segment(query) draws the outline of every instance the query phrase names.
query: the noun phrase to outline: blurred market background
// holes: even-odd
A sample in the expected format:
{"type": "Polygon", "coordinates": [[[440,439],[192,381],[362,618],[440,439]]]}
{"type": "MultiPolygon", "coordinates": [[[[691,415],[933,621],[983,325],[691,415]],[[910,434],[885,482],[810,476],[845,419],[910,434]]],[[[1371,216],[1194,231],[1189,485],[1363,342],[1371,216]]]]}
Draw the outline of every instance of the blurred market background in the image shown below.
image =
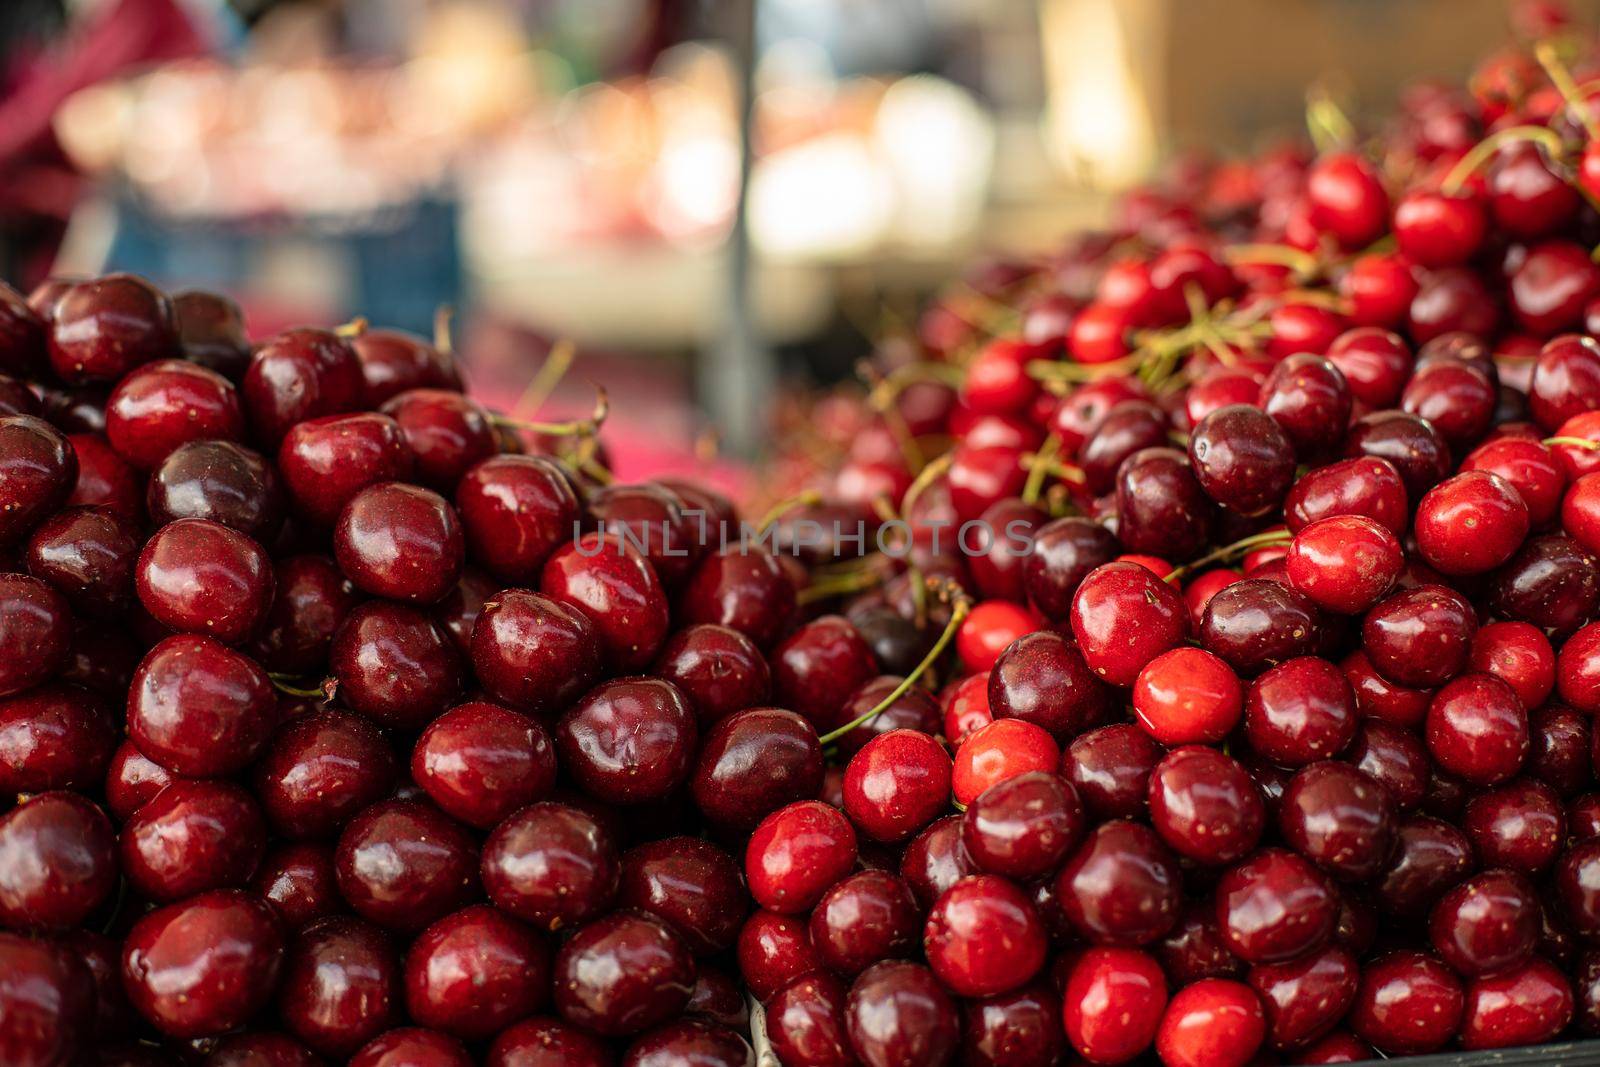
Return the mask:
{"type": "MultiPolygon", "coordinates": [[[[997,272],[1104,218],[1110,196],[1188,158],[1304,138],[1306,87],[1316,85],[1355,116],[1420,77],[1457,78],[1508,33],[1503,0],[0,0],[0,276],[25,289],[47,275],[133,270],[174,289],[204,285],[239,299],[256,337],[299,322],[369,321],[427,333],[439,304],[456,308],[454,343],[478,392],[505,409],[524,401],[556,339],[571,339],[583,354],[544,412],[586,410],[589,381],[605,381],[614,401],[607,442],[624,476],[714,466],[729,479],[770,434],[782,380],[839,381],[868,347],[906,328],[923,296],[976,258],[997,272]]],[[[1573,6],[1593,20],[1600,0],[1573,6]]]]}

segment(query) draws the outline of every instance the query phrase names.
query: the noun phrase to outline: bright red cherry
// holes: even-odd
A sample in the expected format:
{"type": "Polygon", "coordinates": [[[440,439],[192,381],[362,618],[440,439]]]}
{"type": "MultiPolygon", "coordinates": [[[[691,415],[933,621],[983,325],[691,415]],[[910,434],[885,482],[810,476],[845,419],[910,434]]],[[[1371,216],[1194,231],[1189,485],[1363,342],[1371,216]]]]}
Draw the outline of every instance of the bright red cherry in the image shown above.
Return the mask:
{"type": "Polygon", "coordinates": [[[1404,560],[1402,548],[1392,532],[1369,517],[1344,515],[1318,519],[1299,530],[1291,543],[1285,561],[1290,583],[1326,610],[1344,614],[1360,614],[1374,605],[1389,589],[1401,571],[1404,560]]]}
{"type": "Polygon", "coordinates": [[[803,801],[786,806],[766,818],[752,833],[745,852],[745,872],[752,896],[763,907],[784,914],[803,913],[813,907],[825,891],[852,869],[856,859],[856,836],[849,822],[838,810],[819,801],[803,801]]]}
{"type": "Polygon", "coordinates": [[[1129,1062],[1144,1052],[1154,1040],[1167,1003],[1168,985],[1161,967],[1152,956],[1133,948],[1095,947],[1082,952],[1068,974],[1064,996],[1063,1021],[1071,1046],[1090,1063],[1111,1065],[1129,1062]]]}
{"type": "Polygon", "coordinates": [[[1202,980],[1178,991],[1168,1004],[1162,1017],[1156,1039],[1157,1052],[1166,1067],[1243,1067],[1253,1059],[1266,1037],[1267,1027],[1260,1000],[1251,988],[1237,981],[1212,978],[1202,980]]]}
{"type": "Polygon", "coordinates": [[[1126,562],[1106,564],[1090,573],[1080,585],[1072,603],[1071,626],[1082,654],[1097,675],[1114,685],[1132,686],[1142,669],[1159,654],[1177,645],[1188,633],[1188,611],[1180,595],[1168,584],[1140,565],[1126,562]]]}
{"type": "Polygon", "coordinates": [[[946,810],[951,792],[952,761],[940,744],[931,735],[901,728],[875,737],[850,758],[843,782],[845,811],[866,836],[883,843],[906,840],[946,810]]]}
{"type": "Polygon", "coordinates": [[[972,734],[957,751],[952,772],[952,790],[958,804],[969,805],[992,786],[1020,775],[1035,771],[1055,772],[1060,762],[1060,748],[1046,730],[1020,719],[1000,719],[983,726],[972,734]]]}

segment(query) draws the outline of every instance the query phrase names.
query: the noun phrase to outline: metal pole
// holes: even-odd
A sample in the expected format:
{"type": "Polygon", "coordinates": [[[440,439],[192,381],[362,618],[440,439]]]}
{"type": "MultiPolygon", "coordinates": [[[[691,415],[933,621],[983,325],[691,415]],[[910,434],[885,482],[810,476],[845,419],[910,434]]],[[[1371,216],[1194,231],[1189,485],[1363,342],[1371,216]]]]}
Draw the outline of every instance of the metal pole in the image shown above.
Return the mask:
{"type": "Polygon", "coordinates": [[[751,296],[752,253],[746,211],[753,150],[757,7],[760,0],[741,0],[730,6],[731,21],[729,37],[737,63],[739,100],[740,173],[737,205],[728,241],[724,316],[719,335],[702,355],[698,385],[702,400],[720,432],[722,441],[729,454],[747,458],[755,454],[766,435],[767,414],[778,377],[773,355],[760,336],[751,296]]]}

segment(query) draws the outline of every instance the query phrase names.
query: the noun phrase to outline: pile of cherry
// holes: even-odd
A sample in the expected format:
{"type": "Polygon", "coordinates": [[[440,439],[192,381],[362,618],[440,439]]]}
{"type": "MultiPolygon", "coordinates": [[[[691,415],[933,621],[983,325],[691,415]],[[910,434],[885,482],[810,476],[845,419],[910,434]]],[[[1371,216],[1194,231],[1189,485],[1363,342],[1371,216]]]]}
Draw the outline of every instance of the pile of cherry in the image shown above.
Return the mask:
{"type": "Polygon", "coordinates": [[[1367,142],[1185,166],[1124,202],[1118,225],[1038,262],[987,264],[933,303],[910,342],[887,344],[864,366],[870,389],[821,401],[780,471],[821,491],[774,507],[775,540],[741,540],[730,501],[687,482],[616,483],[591,419],[556,425],[501,418],[465,395],[447,347],[381,328],[295,329],[252,346],[231,302],[117,275],[0,294],[0,1059],[9,1067],[457,1067],[749,1067],[767,1046],[784,1067],[1031,1067],[1158,1058],[1169,1067],[1331,1062],[1600,1036],[1600,341],[1598,160],[1600,65],[1593,43],[1543,4],[1527,8],[1537,42],[1492,56],[1464,90],[1421,86],[1367,142]]]}

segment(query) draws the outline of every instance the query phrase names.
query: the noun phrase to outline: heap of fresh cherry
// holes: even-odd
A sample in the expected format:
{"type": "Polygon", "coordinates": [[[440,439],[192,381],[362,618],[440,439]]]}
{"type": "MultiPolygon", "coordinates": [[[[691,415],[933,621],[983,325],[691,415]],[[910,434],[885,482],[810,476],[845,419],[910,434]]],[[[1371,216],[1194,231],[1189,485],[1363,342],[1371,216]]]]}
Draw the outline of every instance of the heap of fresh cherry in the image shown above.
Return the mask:
{"type": "Polygon", "coordinates": [[[168,294],[125,274],[0,292],[0,1055],[7,1067],[459,1067],[753,1067],[759,1051],[787,1067],[1029,1067],[1158,1059],[1169,1067],[1334,1062],[1600,1036],[1600,341],[1600,181],[1600,48],[1544,4],[1523,9],[1530,40],[1486,61],[1464,91],[1421,86],[1371,139],[1211,165],[1192,161],[1124,202],[1118,225],[1038,262],[986,264],[933,303],[911,340],[885,344],[863,368],[869,389],[822,399],[774,474],[809,490],[750,520],[776,537],[741,538],[733,503],[687,482],[618,483],[590,418],[546,424],[495,415],[465,394],[447,344],[365,325],[297,329],[250,344],[237,307],[210,292],[168,294]]]}

